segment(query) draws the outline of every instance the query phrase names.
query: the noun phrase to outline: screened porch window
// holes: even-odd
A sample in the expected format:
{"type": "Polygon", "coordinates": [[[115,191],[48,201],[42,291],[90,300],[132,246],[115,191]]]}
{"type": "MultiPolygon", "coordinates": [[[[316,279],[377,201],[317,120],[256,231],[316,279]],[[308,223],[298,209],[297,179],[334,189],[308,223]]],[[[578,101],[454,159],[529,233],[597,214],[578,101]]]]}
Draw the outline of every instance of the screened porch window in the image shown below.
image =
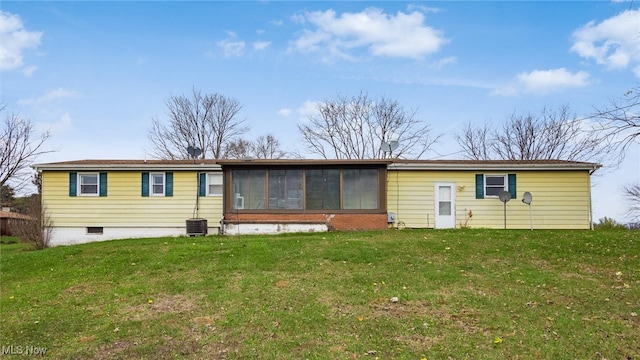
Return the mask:
{"type": "Polygon", "coordinates": [[[302,189],[303,179],[303,170],[269,170],[269,209],[303,209],[303,193],[302,189]]]}
{"type": "Polygon", "coordinates": [[[281,212],[288,210],[299,211],[317,211],[330,210],[334,211],[373,210],[379,210],[385,203],[380,199],[381,193],[381,178],[383,174],[379,168],[322,168],[318,167],[302,168],[295,168],[283,167],[270,169],[230,169],[230,175],[229,202],[227,206],[229,210],[259,210],[281,212]]]}
{"type": "Polygon", "coordinates": [[[378,209],[378,173],[377,169],[345,169],[343,172],[343,209],[378,209]]]}
{"type": "Polygon", "coordinates": [[[241,209],[266,209],[266,170],[255,169],[257,170],[232,170],[233,185],[232,192],[232,209],[238,210],[241,209]]]}
{"type": "Polygon", "coordinates": [[[340,209],[340,170],[336,169],[311,169],[306,171],[306,209],[319,210],[327,209],[336,210],[340,209]]]}

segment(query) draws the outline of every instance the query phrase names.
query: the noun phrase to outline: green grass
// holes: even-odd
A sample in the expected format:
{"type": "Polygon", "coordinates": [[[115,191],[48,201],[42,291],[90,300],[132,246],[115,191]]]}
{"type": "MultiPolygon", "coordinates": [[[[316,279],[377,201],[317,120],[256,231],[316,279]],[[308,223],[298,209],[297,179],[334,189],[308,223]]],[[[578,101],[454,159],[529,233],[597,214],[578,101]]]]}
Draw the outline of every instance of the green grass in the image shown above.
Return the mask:
{"type": "Polygon", "coordinates": [[[113,241],[24,252],[22,244],[0,245],[0,337],[4,353],[10,349],[26,351],[28,346],[44,349],[49,358],[154,359],[180,358],[205,359],[626,359],[640,358],[640,233],[629,231],[586,231],[404,230],[375,232],[339,232],[269,236],[169,238],[113,241]]]}

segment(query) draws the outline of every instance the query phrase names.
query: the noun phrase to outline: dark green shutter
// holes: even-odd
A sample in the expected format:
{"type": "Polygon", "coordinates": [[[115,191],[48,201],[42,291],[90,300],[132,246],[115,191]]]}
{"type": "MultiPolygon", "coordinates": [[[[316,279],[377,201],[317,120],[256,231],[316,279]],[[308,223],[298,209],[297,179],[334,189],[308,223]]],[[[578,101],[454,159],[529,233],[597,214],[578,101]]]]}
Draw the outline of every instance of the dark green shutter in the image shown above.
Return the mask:
{"type": "Polygon", "coordinates": [[[77,173],[75,172],[70,172],[69,175],[69,196],[73,197],[77,196],[77,173]]]}
{"type": "Polygon", "coordinates": [[[476,199],[483,199],[484,197],[484,175],[482,174],[477,174],[475,175],[476,179],[476,199]]]}
{"type": "Polygon", "coordinates": [[[165,196],[169,197],[173,196],[173,172],[169,172],[165,173],[165,196]]]}
{"type": "Polygon", "coordinates": [[[144,197],[148,197],[149,195],[149,173],[147,172],[143,172],[142,175],[142,183],[141,188],[143,198],[144,197]]]}
{"type": "Polygon", "coordinates": [[[206,196],[206,174],[204,173],[200,173],[199,176],[199,196],[206,196]]]}
{"type": "Polygon", "coordinates": [[[516,174],[508,174],[508,188],[512,199],[516,199],[517,198],[516,183],[516,174]]]}
{"type": "Polygon", "coordinates": [[[105,172],[101,172],[99,175],[99,182],[100,186],[99,191],[99,196],[103,197],[107,196],[107,173],[105,172]]]}

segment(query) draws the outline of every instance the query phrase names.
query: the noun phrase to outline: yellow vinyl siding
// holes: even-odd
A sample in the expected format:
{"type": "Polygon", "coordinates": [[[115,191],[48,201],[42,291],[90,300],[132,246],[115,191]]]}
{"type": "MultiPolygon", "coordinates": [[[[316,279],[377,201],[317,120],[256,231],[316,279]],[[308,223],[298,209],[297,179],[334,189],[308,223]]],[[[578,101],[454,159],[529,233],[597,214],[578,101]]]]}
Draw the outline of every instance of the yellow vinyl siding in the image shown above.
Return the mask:
{"type": "Polygon", "coordinates": [[[549,228],[588,229],[590,225],[590,180],[588,171],[453,171],[402,170],[388,172],[388,211],[396,213],[398,222],[403,222],[406,227],[434,227],[435,207],[434,187],[436,182],[452,182],[456,184],[456,226],[461,228],[465,223],[470,227],[504,228],[503,205],[497,198],[475,199],[475,174],[516,174],[517,198],[507,202],[507,228],[530,228],[529,207],[521,201],[523,192],[529,191],[533,197],[531,208],[534,228],[549,228]],[[474,215],[467,223],[466,218],[469,211],[474,215]]]}
{"type": "Polygon", "coordinates": [[[141,171],[116,171],[108,172],[107,188],[108,192],[107,197],[87,196],[69,197],[69,171],[43,171],[43,202],[52,218],[54,226],[78,226],[85,227],[92,226],[115,227],[184,227],[186,219],[194,217],[207,218],[210,226],[215,226],[222,217],[222,197],[199,197],[199,212],[194,214],[198,192],[197,185],[197,171],[173,171],[173,197],[157,196],[142,197],[141,186],[141,171]]]}

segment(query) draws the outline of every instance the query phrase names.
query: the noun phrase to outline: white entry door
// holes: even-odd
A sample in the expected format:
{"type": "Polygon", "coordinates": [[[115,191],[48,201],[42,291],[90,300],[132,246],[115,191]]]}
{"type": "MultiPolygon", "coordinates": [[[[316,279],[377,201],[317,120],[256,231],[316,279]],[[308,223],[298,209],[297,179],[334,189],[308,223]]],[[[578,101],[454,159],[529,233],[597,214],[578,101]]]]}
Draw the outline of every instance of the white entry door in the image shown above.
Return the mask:
{"type": "Polygon", "coordinates": [[[455,220],[455,183],[435,183],[435,228],[455,228],[455,220]]]}

